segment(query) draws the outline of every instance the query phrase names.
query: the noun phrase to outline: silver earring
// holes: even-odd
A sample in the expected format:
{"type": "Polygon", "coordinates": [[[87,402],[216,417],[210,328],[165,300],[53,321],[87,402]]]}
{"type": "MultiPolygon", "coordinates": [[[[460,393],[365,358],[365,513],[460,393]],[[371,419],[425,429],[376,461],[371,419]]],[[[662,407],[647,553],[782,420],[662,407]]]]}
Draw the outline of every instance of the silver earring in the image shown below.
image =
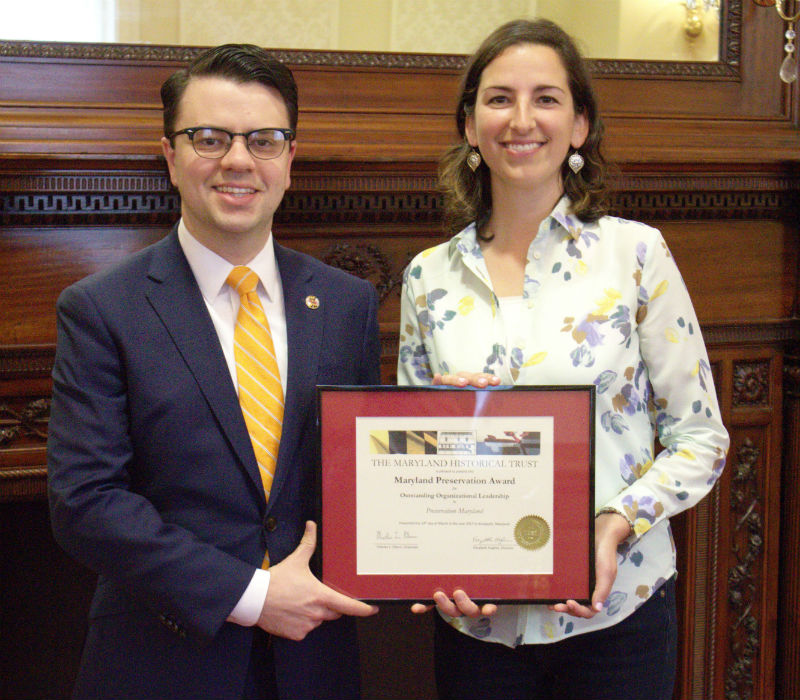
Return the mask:
{"type": "Polygon", "coordinates": [[[471,150],[466,159],[467,164],[474,173],[480,165],[482,160],[480,155],[475,149],[471,150]]]}
{"type": "Polygon", "coordinates": [[[583,157],[576,151],[569,156],[568,161],[568,165],[572,171],[576,174],[584,167],[585,162],[583,157]]]}

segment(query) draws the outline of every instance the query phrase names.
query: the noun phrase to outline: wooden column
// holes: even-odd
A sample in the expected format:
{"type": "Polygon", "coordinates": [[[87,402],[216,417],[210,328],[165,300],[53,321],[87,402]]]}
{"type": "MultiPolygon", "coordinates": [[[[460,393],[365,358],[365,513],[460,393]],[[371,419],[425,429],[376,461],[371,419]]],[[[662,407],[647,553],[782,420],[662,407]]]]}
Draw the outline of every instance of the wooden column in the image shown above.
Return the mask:
{"type": "Polygon", "coordinates": [[[791,355],[786,358],[784,373],[784,429],[782,485],[779,584],[776,698],[800,698],[800,355],[791,355]]]}

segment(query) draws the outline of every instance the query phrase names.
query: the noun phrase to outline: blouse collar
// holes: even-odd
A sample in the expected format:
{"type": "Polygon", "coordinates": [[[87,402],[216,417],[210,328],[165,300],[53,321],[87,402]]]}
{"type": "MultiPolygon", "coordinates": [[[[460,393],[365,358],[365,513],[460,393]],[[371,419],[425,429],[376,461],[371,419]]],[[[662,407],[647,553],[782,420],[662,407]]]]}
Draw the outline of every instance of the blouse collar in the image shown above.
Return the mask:
{"type": "MultiPolygon", "coordinates": [[[[549,215],[541,223],[538,233],[551,232],[561,229],[567,238],[571,238],[575,242],[579,241],[584,229],[596,227],[595,223],[583,223],[571,210],[571,202],[567,196],[563,195],[549,215]]],[[[472,222],[450,240],[450,254],[453,255],[457,251],[464,258],[480,259],[483,257],[477,237],[476,222],[472,222]]]]}

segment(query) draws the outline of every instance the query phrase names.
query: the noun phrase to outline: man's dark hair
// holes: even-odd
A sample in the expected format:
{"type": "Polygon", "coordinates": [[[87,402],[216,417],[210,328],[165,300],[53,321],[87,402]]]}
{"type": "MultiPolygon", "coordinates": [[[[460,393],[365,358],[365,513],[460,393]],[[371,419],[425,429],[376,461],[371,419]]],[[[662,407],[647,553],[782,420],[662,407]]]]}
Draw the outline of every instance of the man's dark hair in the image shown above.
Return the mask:
{"type": "Polygon", "coordinates": [[[298,116],[298,104],[297,87],[291,71],[261,48],[250,44],[226,44],[205,51],[184,68],[177,71],[164,82],[161,88],[161,96],[163,107],[164,135],[168,136],[175,131],[175,124],[181,100],[188,85],[192,78],[205,77],[219,77],[243,84],[248,83],[257,83],[278,90],[285,104],[289,118],[289,127],[296,132],[298,116]]]}

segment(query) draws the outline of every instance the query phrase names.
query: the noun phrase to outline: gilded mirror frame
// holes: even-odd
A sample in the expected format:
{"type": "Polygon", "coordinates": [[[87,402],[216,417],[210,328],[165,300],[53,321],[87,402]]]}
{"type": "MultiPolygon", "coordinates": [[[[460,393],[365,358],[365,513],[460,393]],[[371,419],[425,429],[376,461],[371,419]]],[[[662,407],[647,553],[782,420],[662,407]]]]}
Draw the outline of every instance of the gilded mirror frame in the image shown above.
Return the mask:
{"type": "MultiPolygon", "coordinates": [[[[720,21],[720,59],[714,62],[651,61],[616,59],[592,59],[588,61],[595,76],[720,78],[738,78],[740,73],[741,36],[742,32],[742,0],[723,0],[720,21]]],[[[186,62],[198,55],[205,47],[132,44],[76,43],[19,41],[0,41],[0,56],[48,59],[71,59],[170,62],[186,62]]],[[[465,55],[366,52],[274,49],[269,52],[279,60],[293,66],[369,67],[419,69],[441,69],[460,70],[466,62],[465,55]]]]}

